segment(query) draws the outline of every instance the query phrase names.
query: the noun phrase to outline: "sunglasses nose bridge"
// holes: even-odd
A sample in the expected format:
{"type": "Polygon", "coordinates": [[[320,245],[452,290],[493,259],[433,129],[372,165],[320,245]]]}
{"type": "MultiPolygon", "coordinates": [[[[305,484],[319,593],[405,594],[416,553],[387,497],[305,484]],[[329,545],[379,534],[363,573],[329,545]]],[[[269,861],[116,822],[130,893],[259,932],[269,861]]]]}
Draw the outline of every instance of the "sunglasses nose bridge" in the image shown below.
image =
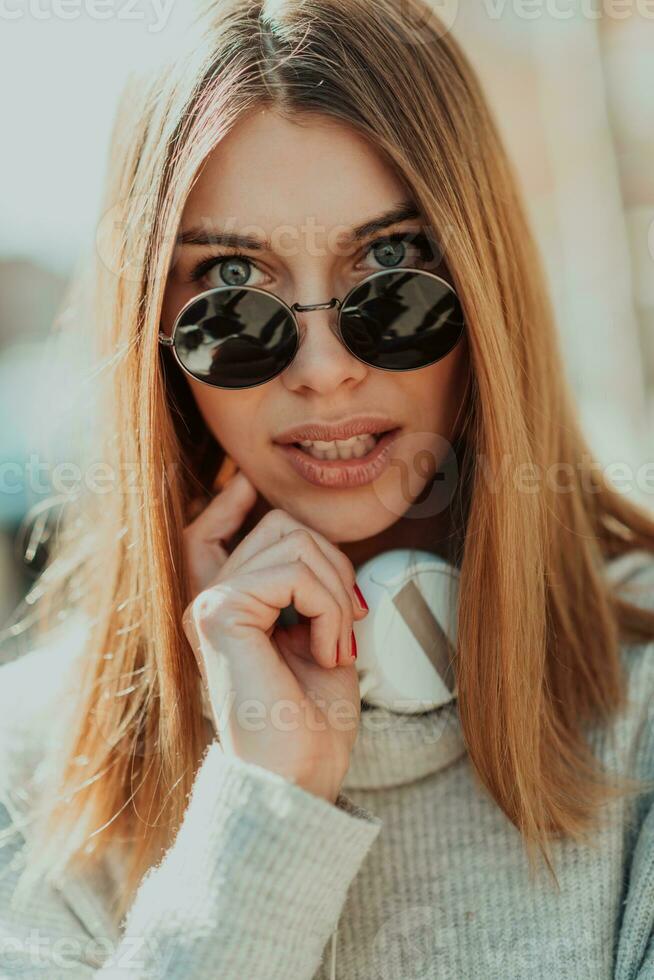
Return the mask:
{"type": "Polygon", "coordinates": [[[318,310],[327,310],[335,308],[340,309],[341,303],[337,298],[332,298],[331,300],[325,303],[304,305],[305,304],[293,303],[291,309],[297,312],[308,312],[318,310]]]}
{"type": "Polygon", "coordinates": [[[327,311],[335,309],[337,312],[334,318],[329,318],[331,322],[329,324],[331,330],[334,335],[340,339],[339,322],[340,316],[339,316],[342,305],[340,300],[335,297],[328,302],[315,304],[307,304],[293,303],[290,308],[295,314],[319,311],[327,311]]]}

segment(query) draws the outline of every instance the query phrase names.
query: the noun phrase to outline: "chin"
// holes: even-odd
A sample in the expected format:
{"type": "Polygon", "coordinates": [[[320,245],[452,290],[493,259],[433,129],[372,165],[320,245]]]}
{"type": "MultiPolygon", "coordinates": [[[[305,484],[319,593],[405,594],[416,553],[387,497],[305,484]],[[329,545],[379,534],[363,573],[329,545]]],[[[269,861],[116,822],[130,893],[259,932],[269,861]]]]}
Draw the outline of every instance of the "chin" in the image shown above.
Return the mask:
{"type": "Polygon", "coordinates": [[[331,500],[329,508],[310,506],[305,507],[284,508],[298,520],[320,533],[331,542],[347,543],[365,540],[381,533],[397,521],[397,517],[378,501],[376,507],[372,504],[369,497],[357,505],[352,498],[352,494],[343,493],[343,504],[331,500]]]}

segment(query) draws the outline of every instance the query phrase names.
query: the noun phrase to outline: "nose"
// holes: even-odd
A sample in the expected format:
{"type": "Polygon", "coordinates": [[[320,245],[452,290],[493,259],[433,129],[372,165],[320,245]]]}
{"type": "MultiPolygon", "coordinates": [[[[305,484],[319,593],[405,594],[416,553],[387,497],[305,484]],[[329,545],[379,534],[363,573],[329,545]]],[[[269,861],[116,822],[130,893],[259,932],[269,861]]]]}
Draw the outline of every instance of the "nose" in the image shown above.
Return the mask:
{"type": "Polygon", "coordinates": [[[308,304],[294,303],[293,308],[298,323],[300,336],[298,349],[294,359],[281,376],[282,383],[291,391],[308,389],[325,394],[337,389],[341,384],[355,383],[365,377],[368,367],[352,355],[342,342],[338,330],[339,301],[333,299],[322,303],[308,304]]]}

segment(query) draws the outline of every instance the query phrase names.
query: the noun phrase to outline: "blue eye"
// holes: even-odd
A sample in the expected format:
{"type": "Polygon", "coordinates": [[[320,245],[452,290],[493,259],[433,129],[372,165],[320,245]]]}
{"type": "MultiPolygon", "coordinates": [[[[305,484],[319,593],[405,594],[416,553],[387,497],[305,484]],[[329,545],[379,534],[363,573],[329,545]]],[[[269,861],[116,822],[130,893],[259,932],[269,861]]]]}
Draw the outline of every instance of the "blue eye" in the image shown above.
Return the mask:
{"type": "Polygon", "coordinates": [[[236,286],[245,285],[249,279],[251,274],[251,266],[249,262],[241,258],[230,257],[218,263],[216,267],[222,280],[225,285],[236,286]]]}
{"type": "Polygon", "coordinates": [[[229,256],[214,256],[200,262],[191,272],[189,278],[193,283],[205,279],[211,288],[228,286],[233,287],[238,287],[246,285],[260,287],[265,284],[265,276],[247,256],[238,254],[229,256]]]}
{"type": "Polygon", "coordinates": [[[387,235],[374,241],[369,245],[364,257],[363,266],[373,270],[403,267],[415,267],[424,268],[437,264],[432,245],[425,232],[401,232],[387,235]]]}
{"type": "Polygon", "coordinates": [[[375,244],[372,249],[376,260],[384,267],[393,267],[399,264],[404,258],[406,254],[406,246],[404,241],[389,241],[381,242],[375,244]]]}

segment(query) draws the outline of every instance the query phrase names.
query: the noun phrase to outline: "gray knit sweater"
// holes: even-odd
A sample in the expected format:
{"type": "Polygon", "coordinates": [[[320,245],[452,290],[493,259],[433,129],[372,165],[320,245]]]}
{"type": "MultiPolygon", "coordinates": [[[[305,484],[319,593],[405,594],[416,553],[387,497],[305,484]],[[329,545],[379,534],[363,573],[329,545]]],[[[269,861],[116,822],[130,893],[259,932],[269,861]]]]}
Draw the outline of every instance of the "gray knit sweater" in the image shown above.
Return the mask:
{"type": "MultiPolygon", "coordinates": [[[[52,737],[71,644],[21,654],[0,669],[0,827],[9,829],[0,854],[0,977],[171,978],[183,980],[431,980],[654,980],[654,793],[606,807],[599,832],[584,846],[558,840],[552,850],[560,891],[545,873],[531,881],[521,837],[474,777],[462,737],[455,701],[424,715],[398,715],[377,707],[363,711],[351,765],[335,807],[268,770],[225,755],[214,739],[201,762],[181,828],[162,862],[147,872],[123,923],[112,922],[108,902],[120,879],[121,851],[94,872],[66,876],[22,902],[15,895],[23,851],[30,838],[29,818],[42,776],[39,766],[44,736],[52,737]]],[[[622,648],[629,679],[630,706],[609,730],[591,732],[592,747],[611,769],[654,779],[654,643],[622,648]]],[[[636,601],[654,607],[654,562],[631,556],[612,564],[611,574],[641,588],[636,601]]]]}

